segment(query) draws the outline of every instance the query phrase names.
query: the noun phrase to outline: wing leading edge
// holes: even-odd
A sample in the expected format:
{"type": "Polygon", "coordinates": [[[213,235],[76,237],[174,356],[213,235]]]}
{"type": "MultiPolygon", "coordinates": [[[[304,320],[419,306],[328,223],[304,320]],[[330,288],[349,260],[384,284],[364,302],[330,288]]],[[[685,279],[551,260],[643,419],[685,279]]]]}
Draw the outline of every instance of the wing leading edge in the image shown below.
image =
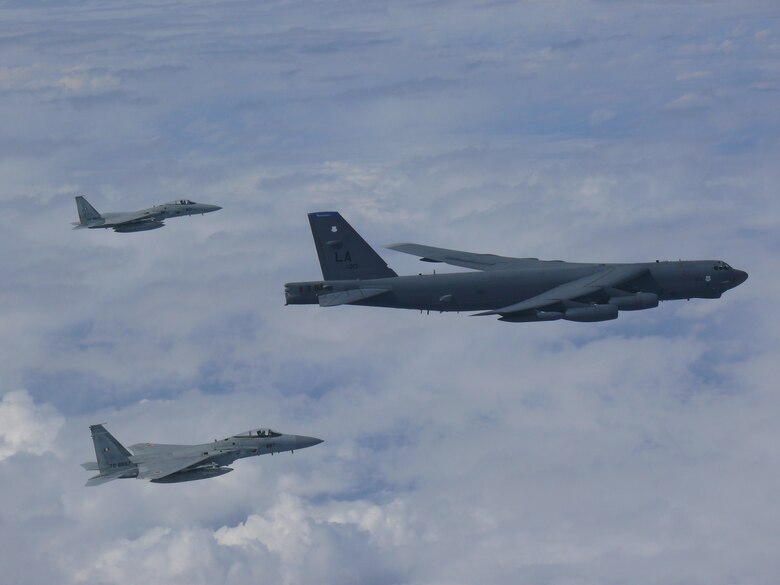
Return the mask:
{"type": "Polygon", "coordinates": [[[398,243],[385,246],[386,248],[420,257],[421,261],[446,263],[451,265],[485,271],[498,270],[504,270],[529,266],[541,262],[536,258],[517,258],[486,254],[467,252],[410,243],[398,243]]]}

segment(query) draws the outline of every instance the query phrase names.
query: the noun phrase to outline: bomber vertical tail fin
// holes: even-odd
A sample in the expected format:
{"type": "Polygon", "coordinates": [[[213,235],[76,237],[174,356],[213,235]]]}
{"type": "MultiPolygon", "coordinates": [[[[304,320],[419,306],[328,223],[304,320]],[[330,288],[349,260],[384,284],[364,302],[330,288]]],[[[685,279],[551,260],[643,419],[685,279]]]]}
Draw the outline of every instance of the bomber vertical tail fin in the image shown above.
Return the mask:
{"type": "Polygon", "coordinates": [[[92,221],[102,219],[102,217],[98,211],[82,196],[77,196],[75,197],[80,223],[82,224],[86,224],[92,221]]]}
{"type": "Polygon", "coordinates": [[[373,249],[365,241],[338,212],[315,212],[308,215],[310,224],[324,279],[331,280],[374,279],[398,276],[373,249]]]}

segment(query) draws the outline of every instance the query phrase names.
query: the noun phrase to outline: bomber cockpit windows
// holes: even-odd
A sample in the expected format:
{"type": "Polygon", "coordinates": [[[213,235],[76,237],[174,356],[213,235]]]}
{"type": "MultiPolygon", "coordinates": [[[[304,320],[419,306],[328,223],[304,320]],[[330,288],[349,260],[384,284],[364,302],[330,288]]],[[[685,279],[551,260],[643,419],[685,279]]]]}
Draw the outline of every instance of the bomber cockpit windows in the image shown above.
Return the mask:
{"type": "Polygon", "coordinates": [[[715,271],[720,271],[731,270],[732,268],[726,263],[722,261],[717,261],[714,267],[715,271]]]}

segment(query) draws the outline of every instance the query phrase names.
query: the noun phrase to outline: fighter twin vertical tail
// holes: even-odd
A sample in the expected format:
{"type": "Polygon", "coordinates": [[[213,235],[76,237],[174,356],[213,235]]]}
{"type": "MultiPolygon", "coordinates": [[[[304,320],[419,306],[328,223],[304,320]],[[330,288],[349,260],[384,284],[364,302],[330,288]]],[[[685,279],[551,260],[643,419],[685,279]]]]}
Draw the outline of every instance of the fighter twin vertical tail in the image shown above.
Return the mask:
{"type": "MultiPolygon", "coordinates": [[[[130,461],[131,453],[105,429],[101,424],[90,426],[98,467],[100,474],[88,480],[86,485],[90,486],[97,485],[125,476],[132,476],[136,470],[136,465],[130,461]]],[[[90,466],[84,465],[86,469],[90,466]]]]}
{"type": "Polygon", "coordinates": [[[102,219],[102,217],[98,211],[82,196],[76,196],[75,198],[79,217],[81,224],[86,224],[92,221],[102,219]]]}
{"type": "Polygon", "coordinates": [[[324,279],[331,280],[374,279],[398,276],[385,262],[365,241],[338,212],[316,212],[308,215],[324,279]]]}

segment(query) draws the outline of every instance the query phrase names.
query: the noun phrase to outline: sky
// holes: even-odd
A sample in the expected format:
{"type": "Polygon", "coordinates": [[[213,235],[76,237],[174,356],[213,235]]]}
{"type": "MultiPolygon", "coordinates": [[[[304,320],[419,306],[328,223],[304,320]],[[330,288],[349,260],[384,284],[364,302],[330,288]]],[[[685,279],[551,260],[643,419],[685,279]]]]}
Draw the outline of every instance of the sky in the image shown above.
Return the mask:
{"type": "Polygon", "coordinates": [[[780,392],[779,256],[780,248],[780,7],[775,0],[586,1],[158,1],[62,2],[0,1],[0,560],[5,582],[25,584],[284,584],[775,585],[780,577],[780,392]],[[511,256],[606,262],[719,258],[751,274],[748,282],[717,300],[678,301],[602,323],[505,324],[493,318],[357,307],[284,306],[283,283],[321,277],[305,213],[338,209],[400,275],[431,271],[431,266],[381,246],[401,241],[511,256]],[[88,426],[102,422],[122,442],[200,443],[258,426],[325,439],[316,449],[237,461],[235,472],[206,481],[166,485],[124,480],[89,489],[80,462],[95,460],[88,426]],[[99,211],[134,210],[183,197],[224,207],[217,214],[172,220],[152,232],[72,231],[75,195],[85,195],[99,211]]]}

